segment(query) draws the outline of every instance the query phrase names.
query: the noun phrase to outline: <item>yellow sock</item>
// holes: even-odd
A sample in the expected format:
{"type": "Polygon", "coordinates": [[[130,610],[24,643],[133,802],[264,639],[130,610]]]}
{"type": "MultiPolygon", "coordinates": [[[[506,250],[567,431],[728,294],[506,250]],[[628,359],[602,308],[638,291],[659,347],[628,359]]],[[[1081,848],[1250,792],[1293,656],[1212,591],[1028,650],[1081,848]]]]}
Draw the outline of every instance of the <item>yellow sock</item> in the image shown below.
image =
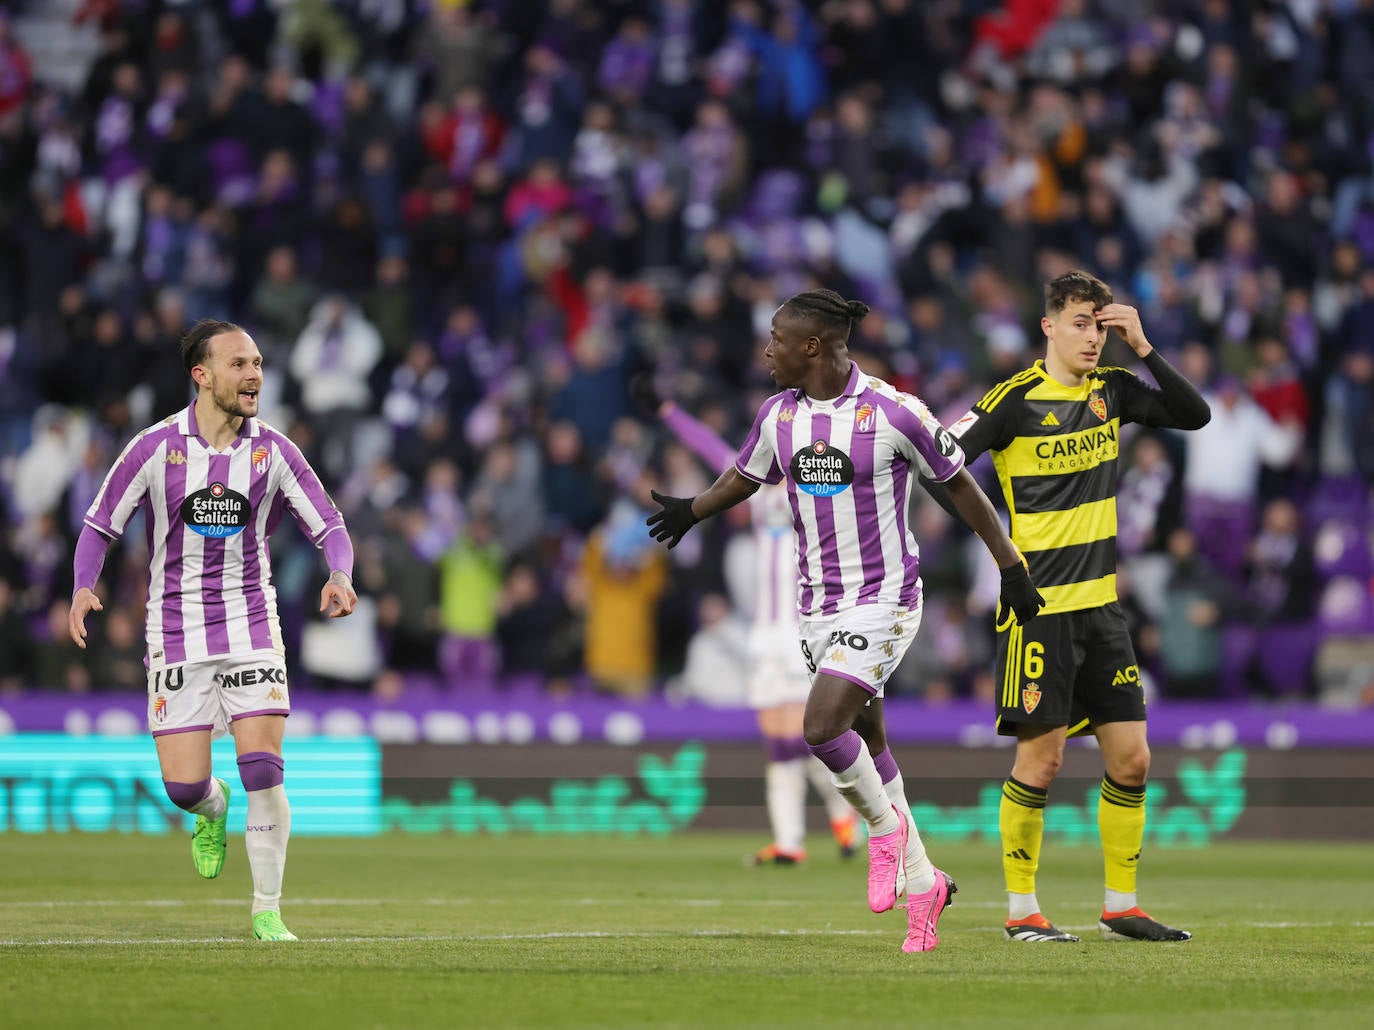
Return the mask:
{"type": "Polygon", "coordinates": [[[1105,861],[1105,880],[1107,890],[1132,895],[1136,892],[1137,868],[1141,853],[1146,816],[1146,785],[1135,787],[1123,786],[1104,776],[1102,781],[1098,812],[1099,829],[1105,861]]]}
{"type": "Polygon", "coordinates": [[[1010,777],[1004,783],[999,812],[999,826],[1002,842],[1004,872],[1008,891],[1018,894],[1033,894],[1035,890],[1035,879],[1042,844],[1047,790],[1028,786],[1010,777]]]}

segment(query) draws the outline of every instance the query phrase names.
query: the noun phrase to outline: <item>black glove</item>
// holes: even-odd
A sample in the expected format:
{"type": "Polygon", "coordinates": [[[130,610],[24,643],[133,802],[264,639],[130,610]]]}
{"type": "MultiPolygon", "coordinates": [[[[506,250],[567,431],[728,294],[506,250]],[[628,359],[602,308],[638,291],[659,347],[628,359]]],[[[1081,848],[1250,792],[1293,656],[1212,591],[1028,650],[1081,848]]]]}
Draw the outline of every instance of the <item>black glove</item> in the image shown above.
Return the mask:
{"type": "Polygon", "coordinates": [[[1014,612],[1017,625],[1023,625],[1036,616],[1039,609],[1047,603],[1034,585],[1025,564],[1019,560],[1013,565],[1001,569],[1001,586],[996,626],[1005,626],[1014,612]]]}
{"type": "Polygon", "coordinates": [[[673,548],[692,527],[700,520],[692,511],[692,498],[681,498],[662,495],[655,491],[651,491],[652,497],[663,509],[651,515],[645,520],[650,529],[650,535],[659,542],[667,541],[669,549],[673,548]]]}

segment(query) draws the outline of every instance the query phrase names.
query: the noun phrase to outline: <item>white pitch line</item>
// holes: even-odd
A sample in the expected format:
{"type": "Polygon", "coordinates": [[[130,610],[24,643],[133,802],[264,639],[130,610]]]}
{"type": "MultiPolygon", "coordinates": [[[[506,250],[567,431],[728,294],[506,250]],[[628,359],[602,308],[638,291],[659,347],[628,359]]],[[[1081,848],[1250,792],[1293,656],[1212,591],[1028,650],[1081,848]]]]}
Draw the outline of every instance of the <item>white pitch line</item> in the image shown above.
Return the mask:
{"type": "MultiPolygon", "coordinates": [[[[565,901],[549,900],[546,905],[609,906],[613,905],[643,907],[675,906],[708,908],[787,907],[794,908],[807,903],[794,899],[770,899],[672,898],[659,895],[650,903],[641,898],[582,898],[565,901]]],[[[245,903],[243,899],[228,898],[190,899],[141,899],[137,899],[0,900],[0,908],[37,908],[41,909],[126,907],[165,908],[211,906],[238,906],[245,903]]],[[[504,905],[508,902],[502,898],[471,898],[465,897],[408,899],[342,898],[289,898],[285,899],[287,906],[346,907],[373,907],[407,905],[434,907],[475,905],[504,905]]],[[[965,902],[960,900],[960,908],[1005,908],[1005,901],[981,901],[965,902]]]]}
{"type": "MultiPolygon", "coordinates": [[[[764,931],[727,930],[667,931],[576,931],[493,934],[340,936],[303,938],[300,945],[335,943],[485,943],[514,941],[613,939],[734,938],[811,936],[824,937],[888,936],[890,930],[795,929],[764,931]]],[[[33,940],[0,939],[0,948],[100,946],[196,945],[225,943],[251,945],[257,944],[243,938],[218,936],[199,938],[106,938],[37,939],[33,940]]],[[[1208,924],[1208,929],[1261,928],[1289,928],[1374,927],[1374,921],[1361,921],[1352,923],[1324,922],[1289,922],[1281,923],[1249,922],[1208,924]]],[[[1080,925],[1063,924],[1062,929],[1090,933],[1097,924],[1080,925]]],[[[1002,933],[1000,926],[972,927],[973,932],[1002,933]]]]}
{"type": "MultiPolygon", "coordinates": [[[[716,930],[701,930],[684,933],[672,931],[579,931],[477,935],[399,935],[320,937],[303,938],[299,944],[328,943],[466,942],[471,943],[548,940],[677,938],[682,936],[702,938],[748,938],[760,936],[788,937],[793,936],[873,936],[887,934],[882,930],[832,930],[799,929],[766,931],[716,930]]],[[[126,946],[231,943],[254,945],[258,943],[242,938],[218,937],[194,938],[92,938],[18,940],[14,939],[0,940],[1,947],[126,946]]]]}

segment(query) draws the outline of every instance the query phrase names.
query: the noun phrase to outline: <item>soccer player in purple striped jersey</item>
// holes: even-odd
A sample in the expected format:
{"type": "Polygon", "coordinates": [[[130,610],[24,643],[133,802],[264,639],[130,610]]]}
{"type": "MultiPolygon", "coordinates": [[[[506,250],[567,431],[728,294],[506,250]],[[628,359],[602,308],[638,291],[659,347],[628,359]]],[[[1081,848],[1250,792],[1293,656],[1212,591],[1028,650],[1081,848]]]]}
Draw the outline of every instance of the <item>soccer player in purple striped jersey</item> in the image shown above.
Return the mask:
{"type": "Polygon", "coordinates": [[[648,519],[653,536],[673,547],[693,525],[751,497],[764,484],[786,483],[796,535],[801,648],[813,678],[802,727],[809,748],[831,771],[836,787],[867,823],[869,835],[868,901],[873,912],[887,911],[906,892],[909,925],[903,951],[927,951],[937,946],[937,921],[956,890],[954,881],[930,862],[910,812],[898,768],[887,746],[881,703],[884,685],[909,646],[920,623],[922,599],[918,549],[907,520],[910,492],[919,475],[943,483],[965,521],[984,541],[1003,572],[1001,601],[1020,623],[1032,619],[1043,603],[990,501],[965,469],[959,446],[923,403],[860,371],[848,356],[847,343],[854,321],[865,316],[869,308],[827,289],[794,295],[776,311],[764,356],[780,392],[764,402],[734,465],[694,499],[653,495],[663,508],[648,519]]]}
{"type": "Polygon", "coordinates": [[[198,391],[193,404],[142,432],[125,447],[86,514],[74,557],[75,586],[68,627],[77,646],[86,647],[85,616],[103,608],[95,589],[109,543],[119,538],[136,510],[143,509],[150,553],[145,664],[148,670],[148,719],[168,797],[197,817],[191,852],[198,872],[209,879],[218,875],[225,859],[229,785],[211,776],[211,739],[233,731],[240,779],[247,793],[246,848],[254,886],[252,925],[257,940],[292,941],[279,909],[291,814],[284,788],[282,743],[289,698],[267,539],[287,511],[326,558],[331,571],[321,593],[320,610],[332,618],[348,616],[358,601],[351,582],[353,550],[343,519],[302,454],[285,435],[256,419],[263,374],[261,353],[249,335],[234,323],[204,320],[189,329],[181,341],[181,358],[198,391]]]}

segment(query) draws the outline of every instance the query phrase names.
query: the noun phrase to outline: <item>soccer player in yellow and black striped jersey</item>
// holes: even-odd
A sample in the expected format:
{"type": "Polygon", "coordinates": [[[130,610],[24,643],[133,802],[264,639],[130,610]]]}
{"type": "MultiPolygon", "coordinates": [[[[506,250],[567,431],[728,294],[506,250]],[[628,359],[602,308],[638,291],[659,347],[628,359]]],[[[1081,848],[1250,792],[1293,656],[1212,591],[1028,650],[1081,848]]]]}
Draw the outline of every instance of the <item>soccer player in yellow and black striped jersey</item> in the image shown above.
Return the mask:
{"type": "Polygon", "coordinates": [[[1108,939],[1188,940],[1190,933],[1165,926],[1139,910],[1136,897],[1136,869],[1143,839],[1148,752],[1144,698],[1136,660],[1116,593],[1116,494],[1121,426],[1133,422],[1155,427],[1196,430],[1210,419],[1209,407],[1195,388],[1149,345],[1136,309],[1113,302],[1110,288],[1090,274],[1074,270],[1047,283],[1042,326],[1047,342],[1046,358],[995,387],[950,429],[962,444],[968,463],[990,450],[1011,519],[1011,535],[1027,561],[1034,582],[1047,601],[1039,617],[1023,625],[998,626],[998,731],[1018,738],[1014,767],[1004,786],[1000,822],[1009,905],[1008,937],[1022,942],[1077,941],[1078,937],[1057,930],[1041,912],[1034,891],[1048,789],[1061,766],[1067,736],[1090,731],[1096,735],[1105,764],[1098,813],[1106,870],[1106,893],[1099,929],[1108,939]],[[1109,330],[1116,329],[1154,377],[1157,390],[1124,368],[1098,367],[1101,351],[1109,330]]]}

